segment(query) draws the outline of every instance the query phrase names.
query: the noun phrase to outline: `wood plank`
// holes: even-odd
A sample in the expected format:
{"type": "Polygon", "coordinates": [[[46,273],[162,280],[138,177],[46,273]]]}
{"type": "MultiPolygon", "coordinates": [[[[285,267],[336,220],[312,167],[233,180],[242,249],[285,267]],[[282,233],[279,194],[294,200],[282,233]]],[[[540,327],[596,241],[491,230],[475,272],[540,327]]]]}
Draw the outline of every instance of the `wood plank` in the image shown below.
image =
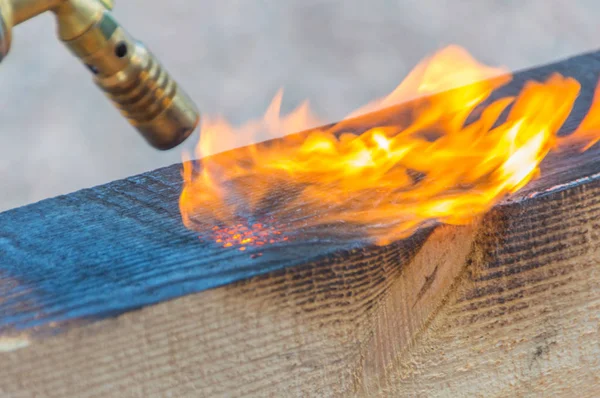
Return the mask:
{"type": "MultiPolygon", "coordinates": [[[[294,240],[294,244],[276,245],[257,258],[214,249],[181,226],[178,213],[179,165],[0,214],[0,273],[0,349],[5,351],[0,362],[0,396],[282,396],[398,396],[527,395],[544,388],[564,396],[575,386],[582,395],[594,393],[599,370],[597,358],[598,304],[594,295],[598,282],[597,224],[600,159],[598,148],[582,154],[566,152],[544,161],[541,178],[470,226],[427,228],[404,240],[380,248],[340,234],[329,240],[294,240]],[[51,338],[38,338],[35,333],[56,330],[62,332],[51,338]]],[[[600,70],[600,53],[592,53],[517,75],[503,93],[516,92],[526,79],[540,80],[555,71],[578,78],[584,88],[565,130],[572,130],[589,105],[600,70]]]]}
{"type": "MultiPolygon", "coordinates": [[[[197,235],[182,226],[177,205],[181,187],[180,164],[119,181],[47,200],[0,214],[0,238],[1,272],[5,281],[1,284],[0,331],[33,329],[77,319],[99,319],[184,295],[205,290],[276,270],[327,259],[336,253],[346,253],[354,249],[370,250],[361,239],[345,236],[341,229],[326,232],[330,239],[312,236],[298,236],[292,241],[260,249],[262,256],[254,259],[251,250],[245,255],[225,250],[211,242],[200,242],[197,235]]],[[[498,95],[516,94],[526,80],[542,80],[555,71],[581,80],[583,88],[573,113],[565,127],[567,132],[580,120],[591,100],[600,69],[600,53],[590,53],[554,64],[516,74],[513,83],[499,90],[498,95]]],[[[550,161],[544,170],[545,176],[523,192],[548,189],[560,182],[570,181],[587,176],[596,169],[595,150],[584,155],[585,159],[580,167],[563,167],[571,162],[570,157],[550,161]]]]}
{"type": "Polygon", "coordinates": [[[125,397],[160,396],[194,397],[203,396],[486,396],[513,397],[545,393],[569,397],[575,388],[581,396],[595,396],[600,372],[598,337],[599,332],[600,236],[596,231],[600,209],[599,180],[572,189],[556,191],[534,201],[526,200],[498,207],[477,224],[465,227],[443,227],[421,233],[413,243],[380,248],[372,256],[349,262],[332,261],[285,269],[145,308],[84,327],[75,327],[54,338],[32,342],[30,347],[3,354],[0,364],[0,393],[9,396],[20,392],[27,396],[96,396],[117,395],[125,397]]]}

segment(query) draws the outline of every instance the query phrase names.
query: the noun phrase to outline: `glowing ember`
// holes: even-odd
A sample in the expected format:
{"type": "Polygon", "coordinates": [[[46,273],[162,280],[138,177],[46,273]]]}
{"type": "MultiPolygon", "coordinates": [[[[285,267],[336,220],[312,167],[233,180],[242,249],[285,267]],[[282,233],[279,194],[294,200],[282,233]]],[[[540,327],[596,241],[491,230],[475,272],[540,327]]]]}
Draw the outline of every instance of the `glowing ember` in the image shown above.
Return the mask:
{"type": "Polygon", "coordinates": [[[233,248],[242,251],[246,251],[248,247],[260,247],[268,244],[272,244],[286,241],[290,238],[284,235],[281,231],[277,230],[274,226],[261,223],[254,223],[250,224],[239,224],[229,227],[225,227],[213,226],[211,230],[211,239],[224,248],[233,248]]]}
{"type": "Polygon", "coordinates": [[[305,104],[289,115],[280,118],[281,94],[277,96],[262,119],[234,128],[222,119],[203,118],[201,139],[196,151],[197,162],[184,162],[184,188],[180,198],[180,208],[184,224],[191,229],[206,231],[216,224],[228,226],[213,230],[217,243],[243,250],[250,245],[267,242],[266,238],[259,240],[263,226],[239,227],[236,220],[266,213],[294,229],[336,224],[357,231],[380,243],[409,236],[418,228],[432,223],[465,224],[487,211],[506,196],[519,190],[539,174],[539,164],[551,150],[574,143],[586,148],[600,138],[600,93],[580,128],[569,138],[558,138],[557,133],[571,111],[580,89],[579,82],[555,73],[544,82],[528,82],[517,97],[505,97],[491,102],[472,123],[465,123],[473,112],[493,91],[510,81],[512,77],[502,69],[491,68],[477,62],[463,49],[453,46],[443,50],[419,64],[389,96],[352,114],[358,114],[417,99],[405,107],[409,111],[403,121],[387,123],[393,111],[382,111],[369,117],[368,126],[356,126],[357,120],[348,120],[333,127],[315,129],[303,135],[292,135],[264,144],[255,144],[258,139],[272,138],[307,129],[318,123],[305,104]],[[242,145],[253,144],[227,153],[204,157],[242,145]]]}

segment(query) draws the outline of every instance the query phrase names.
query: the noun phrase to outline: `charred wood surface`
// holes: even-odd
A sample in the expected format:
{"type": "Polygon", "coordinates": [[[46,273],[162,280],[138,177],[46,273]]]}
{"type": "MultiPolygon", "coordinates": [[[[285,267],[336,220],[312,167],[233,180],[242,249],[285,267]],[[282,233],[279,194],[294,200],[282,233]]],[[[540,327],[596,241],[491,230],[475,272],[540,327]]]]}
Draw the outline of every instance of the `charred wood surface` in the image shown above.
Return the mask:
{"type": "MultiPolygon", "coordinates": [[[[593,148],[586,153],[566,152],[543,161],[542,177],[471,225],[426,228],[405,240],[379,247],[333,233],[329,239],[288,241],[261,249],[263,256],[253,258],[249,252],[229,251],[203,241],[182,226],[177,205],[181,179],[178,165],[5,212],[0,217],[0,333],[61,331],[58,336],[28,343],[29,347],[3,354],[0,360],[0,393],[51,396],[213,396],[479,396],[518,396],[541,392],[567,396],[574,390],[592,396],[600,382],[600,269],[600,235],[598,231],[600,208],[600,152],[593,148]],[[80,324],[109,317],[91,325],[80,324]]],[[[583,89],[564,131],[571,132],[588,109],[600,72],[600,53],[592,53],[517,74],[501,94],[516,94],[526,80],[542,80],[554,72],[579,79],[583,89]]]]}
{"type": "MultiPolygon", "coordinates": [[[[31,328],[81,318],[97,318],[113,315],[179,296],[204,290],[280,269],[321,261],[368,258],[378,251],[358,240],[344,237],[344,231],[328,231],[329,238],[303,240],[301,236],[291,242],[284,242],[259,249],[261,257],[252,258],[252,250],[245,253],[224,249],[214,242],[200,241],[198,234],[185,229],[181,222],[178,206],[181,183],[181,165],[176,165],[8,211],[0,214],[0,294],[0,331],[31,328]]],[[[550,65],[516,74],[512,83],[501,89],[497,95],[515,95],[526,80],[543,80],[555,71],[578,79],[582,85],[582,91],[572,115],[563,128],[565,132],[572,131],[589,107],[600,71],[600,53],[591,53],[550,65]]],[[[540,192],[559,190],[578,185],[594,184],[600,168],[600,159],[595,148],[583,154],[573,153],[547,159],[542,166],[542,178],[532,183],[511,200],[522,199],[540,192]]],[[[383,250],[394,250],[399,245],[417,248],[417,237],[383,250]]]]}

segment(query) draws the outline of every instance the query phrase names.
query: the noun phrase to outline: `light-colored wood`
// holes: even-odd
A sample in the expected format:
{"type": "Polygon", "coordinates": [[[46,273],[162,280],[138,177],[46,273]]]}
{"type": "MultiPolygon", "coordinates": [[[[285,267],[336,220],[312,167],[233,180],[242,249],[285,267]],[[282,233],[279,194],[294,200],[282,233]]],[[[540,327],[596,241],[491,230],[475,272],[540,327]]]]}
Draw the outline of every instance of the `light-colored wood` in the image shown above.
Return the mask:
{"type": "Polygon", "coordinates": [[[420,396],[497,396],[508,397],[529,396],[598,397],[600,391],[600,189],[583,186],[560,194],[555,203],[550,200],[519,210],[509,216],[496,214],[481,230],[484,235],[477,244],[466,272],[444,307],[429,327],[415,342],[414,349],[401,354],[379,389],[395,396],[411,391],[420,396]],[[502,223],[506,234],[495,232],[502,223]]]}
{"type": "Polygon", "coordinates": [[[600,234],[597,229],[600,218],[600,185],[594,181],[532,200],[499,206],[480,222],[467,227],[442,227],[413,238],[410,242],[371,250],[367,257],[352,256],[353,262],[334,257],[326,264],[300,266],[152,306],[112,319],[69,329],[66,333],[40,341],[32,340],[28,347],[0,354],[0,395],[10,397],[118,396],[122,397],[285,396],[450,396],[573,396],[597,396],[600,386],[600,234]]]}

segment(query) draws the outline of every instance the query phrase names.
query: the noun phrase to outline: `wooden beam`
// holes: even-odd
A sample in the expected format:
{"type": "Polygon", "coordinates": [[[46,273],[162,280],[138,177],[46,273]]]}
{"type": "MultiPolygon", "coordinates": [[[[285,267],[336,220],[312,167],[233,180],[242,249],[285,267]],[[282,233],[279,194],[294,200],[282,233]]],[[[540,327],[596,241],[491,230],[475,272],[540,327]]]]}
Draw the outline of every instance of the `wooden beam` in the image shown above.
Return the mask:
{"type": "Polygon", "coordinates": [[[331,261],[294,267],[156,305],[84,327],[74,327],[54,338],[30,342],[32,346],[1,355],[0,391],[7,396],[24,391],[52,397],[109,395],[134,396],[268,396],[273,395],[310,396],[406,396],[466,395],[517,396],[541,392],[568,396],[575,388],[586,397],[595,393],[599,371],[597,339],[600,330],[598,260],[599,237],[594,231],[600,209],[598,202],[599,184],[597,180],[572,189],[549,193],[535,203],[529,200],[496,208],[478,226],[437,228],[433,233],[423,233],[409,245],[396,244],[350,262],[331,261]]]}
{"type": "MultiPolygon", "coordinates": [[[[600,167],[599,150],[593,149],[583,154],[568,152],[549,158],[542,166],[542,177],[470,226],[428,228],[407,239],[380,248],[354,240],[305,241],[273,246],[257,258],[214,249],[181,226],[177,206],[179,191],[179,165],[0,214],[0,273],[0,331],[5,335],[0,371],[0,391],[3,395],[82,396],[242,396],[318,395],[323,396],[424,395],[519,395],[541,390],[565,394],[575,388],[582,394],[594,392],[599,373],[597,335],[600,325],[597,297],[600,236],[596,232],[600,167]],[[41,338],[37,333],[55,332],[59,335],[41,338]]],[[[589,105],[600,70],[600,54],[592,53],[519,74],[501,94],[516,93],[526,79],[540,80],[556,71],[582,82],[582,94],[564,131],[572,130],[589,105]]]]}

